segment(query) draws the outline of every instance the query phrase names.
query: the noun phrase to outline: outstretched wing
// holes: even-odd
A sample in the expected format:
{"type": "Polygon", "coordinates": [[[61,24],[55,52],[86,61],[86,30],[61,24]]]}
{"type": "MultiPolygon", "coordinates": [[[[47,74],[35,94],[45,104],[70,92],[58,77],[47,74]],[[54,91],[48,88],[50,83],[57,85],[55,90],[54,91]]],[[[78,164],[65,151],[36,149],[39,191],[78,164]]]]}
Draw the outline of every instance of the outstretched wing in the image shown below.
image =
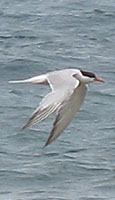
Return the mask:
{"type": "MultiPolygon", "coordinates": [[[[77,87],[79,85],[79,81],[74,78],[73,76],[66,72],[66,74],[64,71],[64,74],[63,73],[59,71],[60,72],[55,72],[49,73],[47,76],[43,75],[29,79],[22,81],[24,83],[25,81],[28,83],[42,83],[40,82],[45,81],[46,78],[52,89],[52,92],[47,95],[46,96],[42,101],[40,104],[40,105],[35,111],[32,116],[27,123],[22,129],[23,131],[26,127],[27,128],[40,122],[50,115],[52,113],[58,109],[64,101],[66,101],[72,94],[76,86],[77,87]],[[66,77],[63,75],[65,74],[66,76],[66,77]]],[[[16,82],[19,83],[21,83],[21,81],[16,82]]]]}
{"type": "Polygon", "coordinates": [[[80,108],[84,100],[86,93],[87,88],[86,87],[84,84],[80,84],[74,91],[70,98],[62,104],[58,112],[58,114],[55,121],[53,125],[53,128],[47,141],[45,145],[46,146],[53,142],[64,130],[72,120],[74,117],[77,111],[79,111],[80,108]]]}
{"type": "Polygon", "coordinates": [[[58,91],[54,92],[52,92],[45,96],[41,102],[39,106],[35,111],[29,120],[26,125],[25,124],[23,128],[22,126],[22,130],[24,130],[24,129],[34,125],[40,122],[46,118],[52,113],[58,109],[58,108],[61,104],[63,100],[62,96],[60,95],[60,91],[56,92],[58,91]]]}

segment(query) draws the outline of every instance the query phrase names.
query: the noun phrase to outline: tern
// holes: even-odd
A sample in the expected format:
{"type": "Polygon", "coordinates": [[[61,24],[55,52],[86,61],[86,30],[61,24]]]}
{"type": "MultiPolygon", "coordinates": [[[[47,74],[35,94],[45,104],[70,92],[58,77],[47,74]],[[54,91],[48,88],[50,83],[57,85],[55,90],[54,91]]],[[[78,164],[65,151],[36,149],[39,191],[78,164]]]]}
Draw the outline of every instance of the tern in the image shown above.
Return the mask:
{"type": "Polygon", "coordinates": [[[33,114],[26,124],[26,125],[23,126],[22,130],[36,124],[40,122],[46,118],[51,114],[56,111],[58,111],[57,114],[55,121],[54,121],[52,130],[48,139],[44,146],[46,146],[53,142],[64,130],[69,124],[75,116],[75,115],[79,110],[83,102],[86,95],[87,89],[87,85],[95,81],[100,82],[104,82],[104,80],[100,78],[97,78],[95,74],[91,72],[83,71],[79,69],[64,69],[62,70],[61,70],[50,72],[46,74],[36,76],[25,80],[13,81],[9,81],[9,83],[29,83],[36,84],[49,85],[51,89],[51,92],[46,95],[41,102],[38,107],[33,114]]]}

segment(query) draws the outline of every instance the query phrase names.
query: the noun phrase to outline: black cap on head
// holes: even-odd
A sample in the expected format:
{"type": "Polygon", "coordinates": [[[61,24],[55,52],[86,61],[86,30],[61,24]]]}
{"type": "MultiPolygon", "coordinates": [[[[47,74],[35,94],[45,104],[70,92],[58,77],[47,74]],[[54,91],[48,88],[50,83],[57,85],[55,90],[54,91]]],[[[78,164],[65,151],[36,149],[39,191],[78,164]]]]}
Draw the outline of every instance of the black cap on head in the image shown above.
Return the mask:
{"type": "Polygon", "coordinates": [[[90,78],[96,78],[95,74],[91,72],[88,72],[80,70],[84,77],[85,76],[86,76],[90,78]]]}

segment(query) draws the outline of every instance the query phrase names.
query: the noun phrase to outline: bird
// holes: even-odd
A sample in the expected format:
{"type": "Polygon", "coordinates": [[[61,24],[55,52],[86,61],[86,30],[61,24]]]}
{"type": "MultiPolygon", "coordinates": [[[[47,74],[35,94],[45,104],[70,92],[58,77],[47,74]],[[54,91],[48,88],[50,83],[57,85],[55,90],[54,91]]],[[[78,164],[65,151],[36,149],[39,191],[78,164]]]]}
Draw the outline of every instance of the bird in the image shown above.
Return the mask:
{"type": "Polygon", "coordinates": [[[22,128],[21,130],[23,130],[36,124],[40,122],[46,118],[51,114],[56,111],[57,111],[57,113],[55,121],[54,121],[52,129],[48,138],[44,146],[45,147],[52,143],[55,139],[59,137],[60,135],[70,123],[80,109],[83,103],[87,92],[88,84],[96,81],[97,82],[103,82],[105,81],[101,78],[97,78],[95,74],[91,72],[84,71],[80,69],[76,69],[72,68],[70,69],[66,69],[58,70],[50,72],[30,78],[23,80],[15,81],[9,81],[9,83],[14,83],[14,84],[18,83],[37,84],[46,85],[50,86],[51,90],[47,95],[43,98],[38,107],[34,112],[28,121],[22,128]]]}

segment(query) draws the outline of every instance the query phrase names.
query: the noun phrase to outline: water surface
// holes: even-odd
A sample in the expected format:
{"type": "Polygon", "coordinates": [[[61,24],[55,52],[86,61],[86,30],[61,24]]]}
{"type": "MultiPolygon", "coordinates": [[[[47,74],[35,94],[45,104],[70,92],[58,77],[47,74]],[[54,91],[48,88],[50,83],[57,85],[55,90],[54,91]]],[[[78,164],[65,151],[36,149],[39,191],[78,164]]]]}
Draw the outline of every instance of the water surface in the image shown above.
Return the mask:
{"type": "Polygon", "coordinates": [[[63,200],[115,200],[115,52],[115,0],[77,1],[72,0],[46,1],[35,0],[13,1],[14,0],[6,1],[1,0],[0,3],[0,95],[0,127],[1,131],[0,136],[0,199],[3,200],[63,200]],[[105,79],[105,84],[94,84],[90,85],[87,97],[81,111],[71,124],[59,138],[59,139],[46,148],[42,148],[48,137],[54,120],[54,114],[42,123],[28,130],[20,131],[20,129],[24,124],[38,105],[42,98],[49,90],[47,87],[38,86],[16,85],[9,85],[7,80],[21,79],[59,69],[69,68],[70,67],[79,68],[96,73],[99,76],[105,79]]]}

